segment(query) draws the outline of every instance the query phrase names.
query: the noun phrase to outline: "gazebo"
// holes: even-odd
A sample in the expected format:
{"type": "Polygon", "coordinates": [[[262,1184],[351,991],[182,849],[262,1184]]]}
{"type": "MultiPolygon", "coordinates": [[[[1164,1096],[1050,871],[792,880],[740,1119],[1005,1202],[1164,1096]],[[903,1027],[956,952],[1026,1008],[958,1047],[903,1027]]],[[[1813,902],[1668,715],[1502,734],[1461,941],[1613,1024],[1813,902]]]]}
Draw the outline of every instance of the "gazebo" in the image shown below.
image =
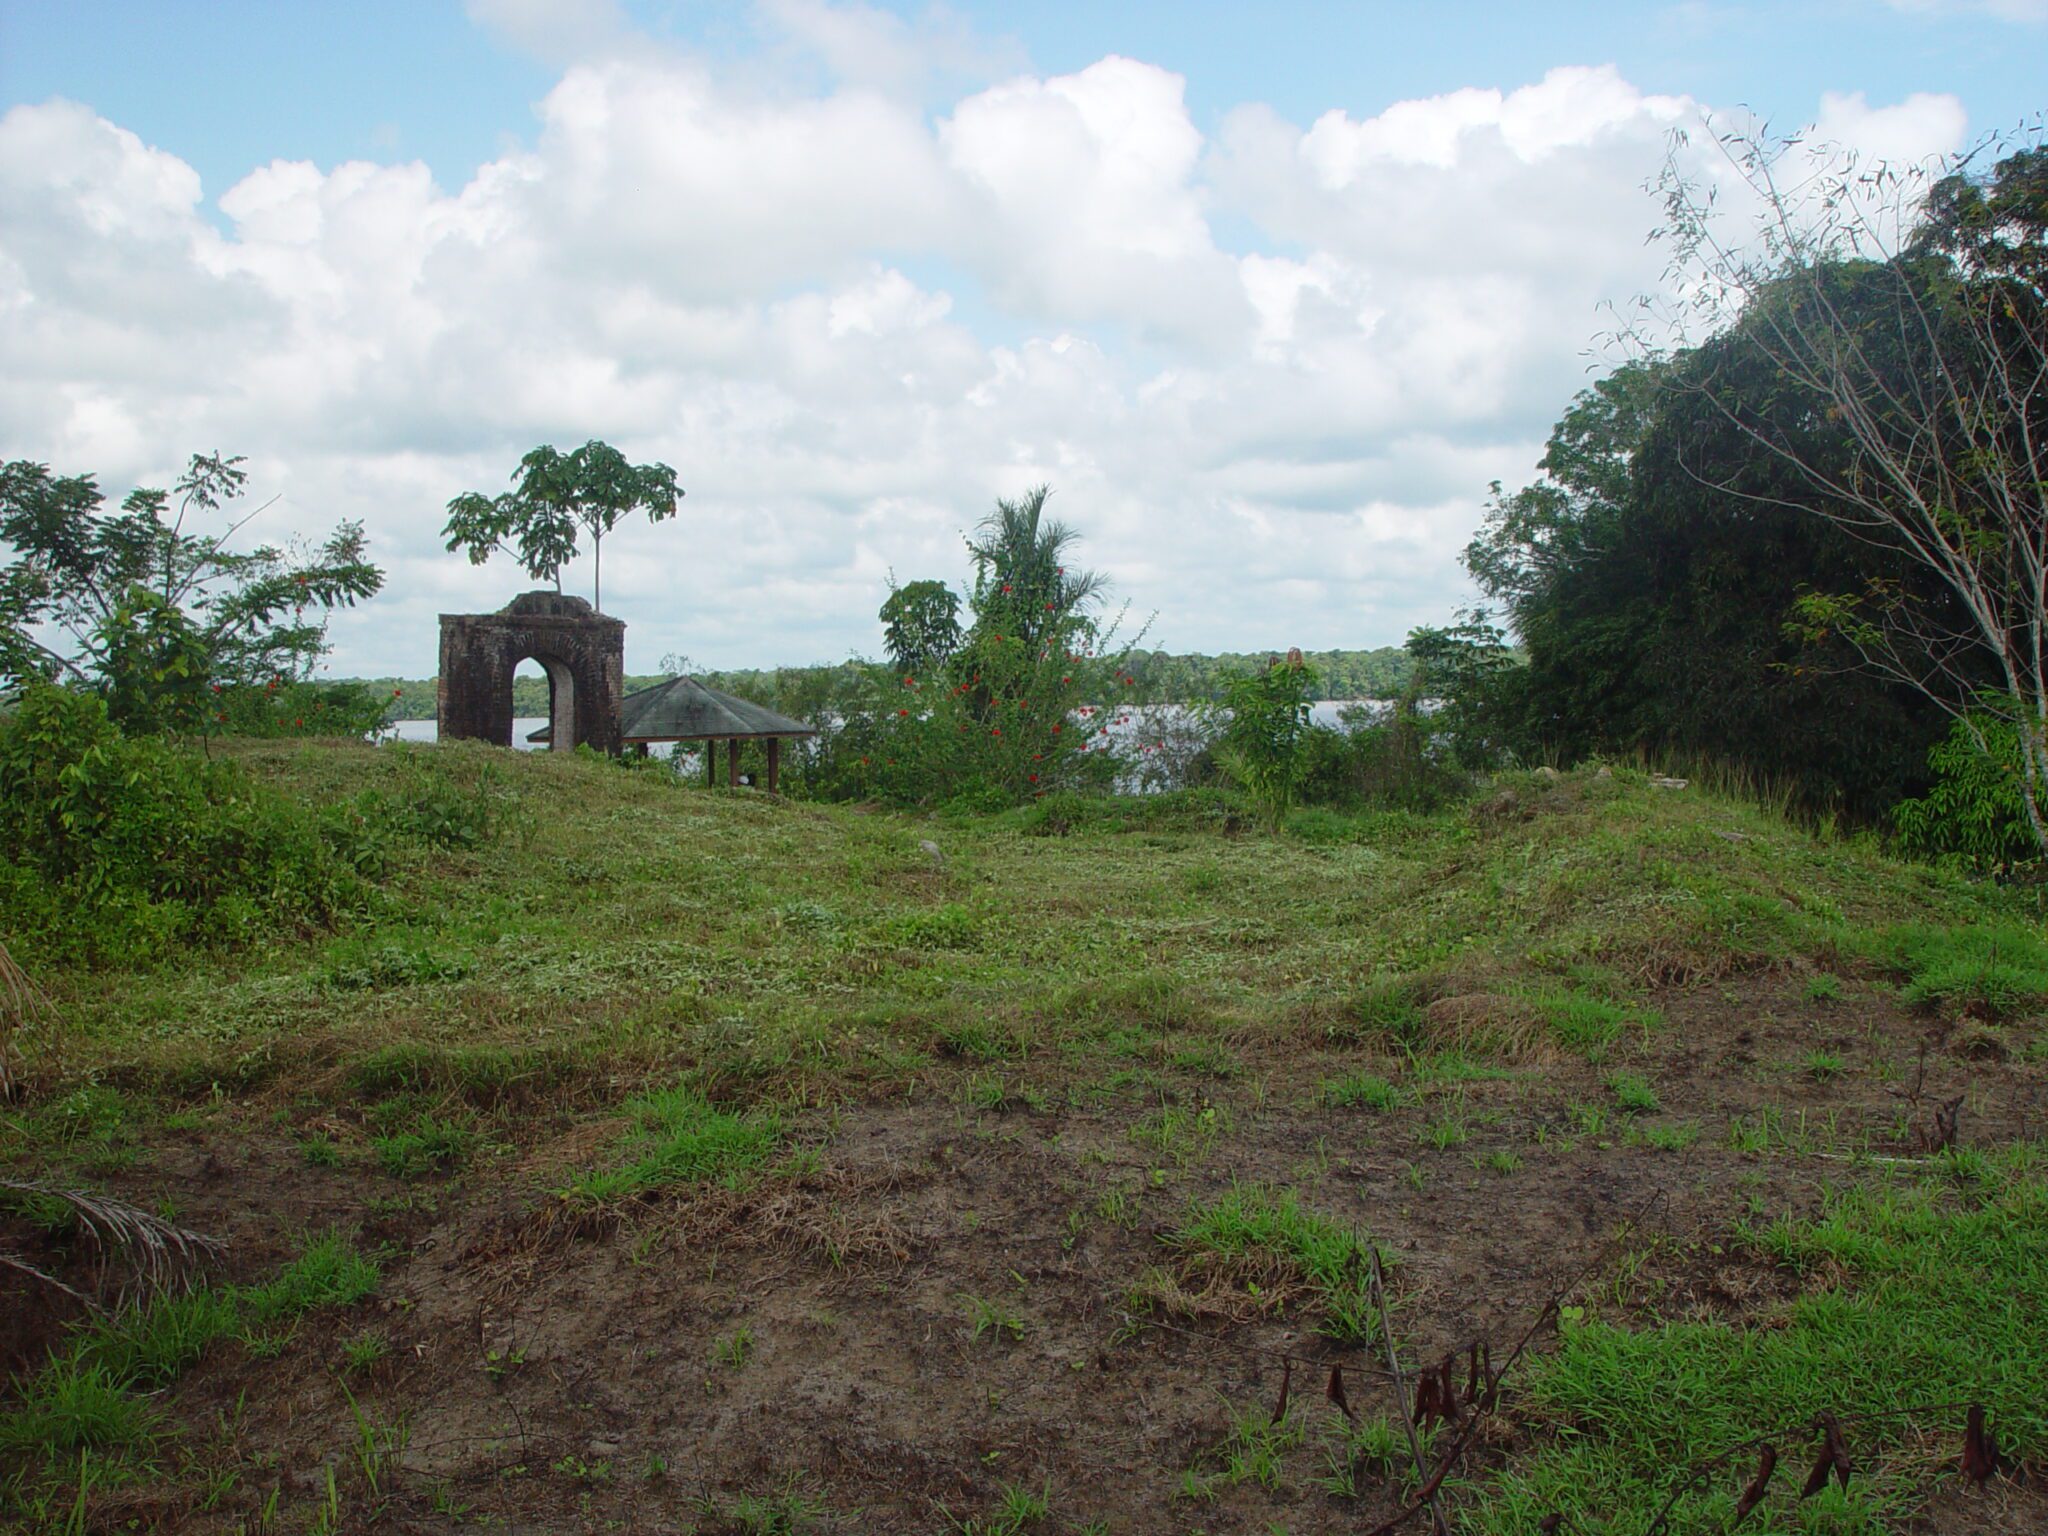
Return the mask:
{"type": "MultiPolygon", "coordinates": [[[[727,743],[727,783],[737,787],[741,743],[751,740],[766,741],[767,787],[771,793],[777,790],[782,740],[816,735],[811,728],[761,706],[711,688],[689,677],[681,676],[623,696],[619,712],[621,745],[642,747],[659,742],[704,741],[708,784],[717,783],[717,748],[721,739],[727,743]]],[[[527,740],[537,743],[552,743],[551,726],[530,733],[527,740]]]]}

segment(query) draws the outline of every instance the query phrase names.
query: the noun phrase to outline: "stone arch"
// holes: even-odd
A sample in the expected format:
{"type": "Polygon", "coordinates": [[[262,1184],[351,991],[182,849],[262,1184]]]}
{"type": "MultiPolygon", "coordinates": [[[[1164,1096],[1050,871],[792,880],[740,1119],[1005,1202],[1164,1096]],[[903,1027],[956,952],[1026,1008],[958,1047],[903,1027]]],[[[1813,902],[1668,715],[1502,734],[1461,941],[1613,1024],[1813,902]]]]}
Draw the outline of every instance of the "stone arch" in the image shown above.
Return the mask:
{"type": "Polygon", "coordinates": [[[520,661],[537,661],[549,679],[553,750],[569,750],[586,743],[611,754],[620,750],[620,703],[623,687],[623,622],[597,613],[581,598],[541,590],[521,595],[496,614],[442,615],[437,715],[441,739],[477,739],[512,746],[512,678],[520,661]]]}

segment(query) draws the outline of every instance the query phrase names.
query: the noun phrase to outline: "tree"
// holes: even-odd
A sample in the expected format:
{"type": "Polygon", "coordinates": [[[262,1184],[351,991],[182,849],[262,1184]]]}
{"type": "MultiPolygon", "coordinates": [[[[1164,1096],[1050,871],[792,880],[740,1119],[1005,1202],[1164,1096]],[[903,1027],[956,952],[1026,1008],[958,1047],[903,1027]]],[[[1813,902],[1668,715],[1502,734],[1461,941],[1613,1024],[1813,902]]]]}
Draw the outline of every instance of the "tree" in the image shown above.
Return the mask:
{"type": "Polygon", "coordinates": [[[1230,715],[1221,740],[1219,754],[1228,769],[1261,804],[1276,829],[1301,788],[1308,766],[1306,748],[1310,738],[1310,712],[1318,678],[1296,651],[1286,660],[1273,659],[1262,669],[1230,680],[1224,697],[1230,715]]]}
{"type": "MultiPolygon", "coordinates": [[[[1715,196],[1671,161],[1662,180],[1677,286],[1691,297],[1680,321],[1739,336],[1773,373],[1769,390],[1732,388],[1711,368],[1687,380],[1702,410],[1716,413],[1748,450],[1784,471],[1766,502],[1811,515],[1897,559],[1903,572],[1875,571],[1859,584],[1804,593],[1797,620],[1802,638],[1846,644],[1862,666],[1924,696],[1968,732],[1977,720],[2007,720],[2017,729],[2027,816],[2038,846],[2048,852],[2048,294],[2048,150],[2034,144],[1999,158],[1987,175],[1975,168],[1997,145],[1918,174],[1755,134],[1727,134],[1718,141],[1759,213],[1747,243],[1724,239],[1715,196]]],[[[1724,495],[1757,495],[1682,457],[1687,472],[1724,495]]]]}
{"type": "Polygon", "coordinates": [[[681,496],[673,469],[659,462],[635,466],[609,444],[593,439],[566,456],[548,444],[527,452],[512,477],[514,489],[492,497],[470,491],[451,499],[443,532],[449,551],[466,550],[473,564],[482,564],[499,549],[514,555],[532,578],[552,581],[561,591],[560,571],[579,553],[579,529],[590,536],[594,560],[594,606],[601,612],[601,547],[603,538],[630,513],[643,510],[655,524],[674,516],[681,496]]]}
{"type": "Polygon", "coordinates": [[[899,587],[892,583],[890,595],[879,611],[887,648],[897,673],[910,676],[934,675],[960,645],[963,634],[958,619],[960,600],[942,581],[921,580],[899,587]]]}
{"type": "Polygon", "coordinates": [[[384,574],[368,560],[361,524],[343,521],[320,545],[233,550],[230,542],[269,502],[235,518],[220,532],[194,532],[187,525],[241,499],[247,479],[242,458],[196,454],[171,491],[136,489],[109,515],[91,475],[55,477],[45,465],[19,460],[0,467],[0,540],[11,557],[0,579],[0,671],[15,685],[38,679],[67,680],[105,693],[113,718],[128,730],[203,730],[211,692],[306,680],[325,647],[328,618],[379,591],[384,574]]]}
{"type": "Polygon", "coordinates": [[[1410,685],[1414,697],[1437,700],[1438,707],[1430,722],[1432,733],[1445,739],[1450,757],[1463,769],[1475,771],[1496,768],[1516,754],[1517,725],[1512,697],[1521,672],[1513,651],[1485,609],[1460,610],[1452,627],[1419,627],[1409,634],[1405,647],[1414,664],[1410,685]]]}

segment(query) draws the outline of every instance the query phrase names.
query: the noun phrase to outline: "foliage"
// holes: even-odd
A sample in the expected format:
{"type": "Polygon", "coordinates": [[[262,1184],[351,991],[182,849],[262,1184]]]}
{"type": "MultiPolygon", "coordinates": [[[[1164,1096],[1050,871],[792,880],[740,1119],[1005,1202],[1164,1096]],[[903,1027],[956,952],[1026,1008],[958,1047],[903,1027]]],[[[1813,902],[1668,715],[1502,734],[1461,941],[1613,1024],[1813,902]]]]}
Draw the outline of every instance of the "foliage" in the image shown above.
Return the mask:
{"type": "Polygon", "coordinates": [[[1939,711],[1911,691],[1853,669],[1854,655],[1839,642],[1787,632],[1786,623],[1803,592],[1856,586],[1873,576],[1899,577],[1898,563],[1851,534],[1790,504],[1803,487],[1780,462],[1759,453],[1700,394],[1706,383],[1807,423],[1820,443],[1827,424],[1780,386],[1768,358],[1739,330],[1666,362],[1629,364],[1577,397],[1554,429],[1538,483],[1497,500],[1464,559],[1488,596],[1500,601],[1529,661],[1526,670],[1500,673],[1501,730],[1522,758],[1640,757],[1683,765],[1717,763],[1783,788],[1801,808],[1874,819],[1923,782],[1926,749],[1941,729],[1939,711]]]}
{"type": "Polygon", "coordinates": [[[267,931],[305,929],[330,922],[365,896],[351,858],[356,834],[344,819],[319,816],[252,781],[234,764],[208,762],[159,738],[126,736],[110,719],[104,701],[92,694],[32,684],[0,729],[0,921],[42,953],[100,960],[147,960],[193,945],[244,943],[267,931]]]}
{"type": "Polygon", "coordinates": [[[482,564],[499,549],[514,554],[532,578],[552,581],[560,591],[560,571],[579,553],[579,530],[590,536],[594,561],[594,604],[601,612],[601,547],[603,538],[625,517],[642,510],[653,523],[673,517],[683,493],[677,486],[674,470],[660,462],[632,466],[616,448],[594,439],[566,455],[548,444],[529,450],[512,476],[514,489],[491,497],[469,491],[451,499],[443,532],[449,551],[466,550],[473,564],[482,564]]]}
{"type": "Polygon", "coordinates": [[[136,489],[113,515],[102,512],[103,496],[91,476],[53,477],[46,466],[19,460],[0,467],[0,539],[12,556],[0,580],[0,676],[17,685],[50,677],[90,686],[104,694],[111,720],[128,731],[210,735],[225,722],[215,694],[305,682],[325,648],[328,618],[379,591],[383,573],[367,560],[361,525],[344,522],[320,545],[234,551],[230,542],[263,508],[238,516],[220,533],[190,532],[189,525],[240,500],[247,481],[242,459],[196,454],[171,491],[136,489]]]}
{"type": "Polygon", "coordinates": [[[1445,754],[1459,767],[1472,771],[1492,770],[1514,760],[1521,728],[1516,715],[1522,692],[1517,660],[1500,627],[1491,623],[1484,609],[1460,612],[1457,623],[1447,628],[1421,627],[1412,632],[1405,647],[1414,664],[1407,700],[1412,711],[1416,699],[1432,699],[1436,707],[1429,719],[1430,732],[1442,742],[1445,754]]]}
{"type": "Polygon", "coordinates": [[[1315,674],[1296,655],[1235,679],[1227,685],[1225,698],[1230,717],[1219,746],[1219,754],[1227,770],[1253,795],[1276,827],[1294,802],[1308,771],[1309,707],[1315,674]]]}
{"type": "MultiPolygon", "coordinates": [[[[1801,1275],[1830,1277],[1747,1328],[1690,1320],[1633,1331],[1610,1323],[1567,1319],[1555,1351],[1535,1360],[1525,1389],[1555,1432],[1487,1484],[1469,1517],[1475,1529],[1533,1531],[1539,1514],[1559,1511],[1575,1526],[1660,1506],[1690,1465],[1760,1436],[1802,1435],[1824,1409],[1852,1425],[1859,1469],[1826,1529],[1878,1531],[1900,1515],[1894,1479],[1927,1459],[1923,1432],[1959,1441],[1963,1403],[1985,1404],[2008,1451],[2024,1459],[2048,1442],[2048,1353],[2042,1352],[2038,1319],[2048,1304],[2048,1216],[2035,1155],[2023,1147],[1982,1160],[1983,1181],[1968,1199],[1956,1199],[1954,1174],[1944,1168],[1832,1197],[1817,1220],[1782,1219],[1748,1235],[1758,1256],[1801,1275]]],[[[1754,1456],[1679,1501],[1671,1529],[1725,1528],[1734,1492],[1754,1456]]],[[[1781,1477],[1769,1508],[1789,1519],[1798,1480],[1781,1477]]]]}
{"type": "Polygon", "coordinates": [[[894,585],[878,614],[884,625],[884,637],[891,663],[898,673],[912,675],[936,673],[958,648],[963,635],[958,619],[959,599],[943,582],[922,579],[900,587],[894,585]]]}
{"type": "Polygon", "coordinates": [[[870,798],[893,803],[997,808],[1067,789],[1107,787],[1117,773],[1108,738],[1134,682],[1098,613],[1105,582],[1100,575],[1069,567],[1077,531],[1044,515],[1048,491],[1041,486],[1017,501],[999,501],[967,545],[974,564],[968,631],[937,672],[888,674],[855,663],[833,671],[823,708],[798,717],[831,723],[791,776],[794,789],[827,798],[870,798]]]}
{"type": "MultiPolygon", "coordinates": [[[[2048,301],[2039,281],[2048,247],[2048,148],[1996,139],[1948,162],[1940,179],[1764,134],[1727,134],[1720,143],[1756,214],[1746,245],[1724,237],[1722,185],[1691,180],[1673,160],[1662,181],[1677,284],[1688,295],[1686,316],[1756,359],[1757,381],[1739,389],[1713,370],[1680,376],[1690,413],[1740,441],[1744,460],[1763,466],[1779,485],[1770,503],[1818,521],[1881,557],[1851,580],[1814,584],[1798,633],[1845,648],[1860,668],[1952,716],[1968,716],[1988,689],[1999,695],[1998,713],[2016,723],[2024,809],[2038,848],[2048,846],[2048,657],[2037,639],[2048,620],[2048,301]],[[1972,166],[1995,151],[2002,155],[1987,173],[1972,166]]],[[[1741,494],[1733,475],[1682,450],[1683,468],[1708,492],[1741,494]]]]}
{"type": "Polygon", "coordinates": [[[1924,796],[1903,801],[1892,811],[1904,847],[1926,857],[1953,857],[1979,870],[1997,870],[2039,856],[2039,847],[2026,811],[2026,791],[2019,732],[2014,724],[1984,711],[1955,719],[1948,736],[1931,748],[1927,759],[1934,779],[1924,796]]]}

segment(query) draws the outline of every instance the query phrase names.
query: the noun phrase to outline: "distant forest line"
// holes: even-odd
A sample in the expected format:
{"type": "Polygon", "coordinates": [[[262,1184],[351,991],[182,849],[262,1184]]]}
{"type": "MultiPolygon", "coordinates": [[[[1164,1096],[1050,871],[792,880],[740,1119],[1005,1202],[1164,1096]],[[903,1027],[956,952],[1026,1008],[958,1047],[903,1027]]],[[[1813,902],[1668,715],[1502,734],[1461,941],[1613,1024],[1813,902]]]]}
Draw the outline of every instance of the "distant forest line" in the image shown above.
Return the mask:
{"type": "MultiPolygon", "coordinates": [[[[1226,679],[1262,667],[1270,656],[1286,653],[1284,647],[1274,651],[1209,655],[1134,651],[1127,664],[1143,697],[1149,701],[1185,703],[1220,699],[1226,679]]],[[[1370,650],[1303,651],[1318,677],[1316,698],[1335,700],[1396,697],[1408,683],[1412,661],[1402,647],[1389,646],[1370,650]]],[[[781,696],[792,674],[812,674],[838,670],[829,664],[798,667],[694,672],[702,682],[739,696],[766,700],[781,696]]],[[[380,692],[393,694],[392,720],[423,720],[436,718],[436,679],[385,678],[361,679],[380,692]]],[[[535,717],[548,714],[547,682],[542,676],[514,678],[514,716],[535,717]]],[[[629,692],[664,681],[666,674],[628,675],[624,688],[629,692]]],[[[885,664],[848,660],[837,666],[887,671],[885,664]]]]}

